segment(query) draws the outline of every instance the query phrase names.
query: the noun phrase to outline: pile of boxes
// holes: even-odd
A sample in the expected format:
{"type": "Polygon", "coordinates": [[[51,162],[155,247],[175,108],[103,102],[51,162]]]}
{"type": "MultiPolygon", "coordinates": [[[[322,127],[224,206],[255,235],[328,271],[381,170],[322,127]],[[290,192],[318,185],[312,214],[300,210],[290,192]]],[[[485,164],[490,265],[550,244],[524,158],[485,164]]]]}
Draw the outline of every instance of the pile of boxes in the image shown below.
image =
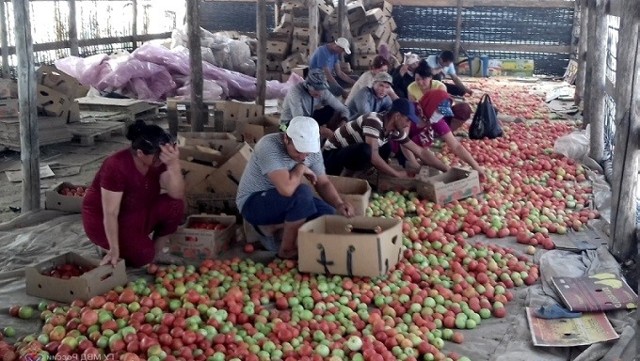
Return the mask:
{"type": "MultiPolygon", "coordinates": [[[[50,66],[41,66],[37,72],[37,100],[39,144],[46,145],[70,141],[73,136],[65,124],[80,121],[79,107],[75,99],[86,95],[89,89],[83,86],[74,78],[50,66]]],[[[0,144],[12,149],[20,149],[19,116],[19,103],[16,82],[3,78],[0,82],[0,144]]]]}
{"type": "MultiPolygon", "coordinates": [[[[392,4],[384,0],[358,0],[347,3],[345,11],[347,27],[351,33],[345,35],[350,38],[352,46],[351,67],[355,70],[363,71],[368,69],[372,63],[380,43],[386,43],[389,47],[390,53],[400,59],[400,48],[395,31],[397,26],[392,16],[392,4]]],[[[310,56],[309,41],[309,8],[307,3],[303,1],[289,1],[282,4],[280,9],[282,16],[278,25],[269,36],[267,46],[267,79],[276,80],[286,81],[290,73],[299,66],[307,63],[310,56]]],[[[318,0],[307,0],[318,4],[319,16],[319,45],[332,41],[340,37],[340,30],[338,26],[338,9],[334,6],[332,1],[318,0]]]]}

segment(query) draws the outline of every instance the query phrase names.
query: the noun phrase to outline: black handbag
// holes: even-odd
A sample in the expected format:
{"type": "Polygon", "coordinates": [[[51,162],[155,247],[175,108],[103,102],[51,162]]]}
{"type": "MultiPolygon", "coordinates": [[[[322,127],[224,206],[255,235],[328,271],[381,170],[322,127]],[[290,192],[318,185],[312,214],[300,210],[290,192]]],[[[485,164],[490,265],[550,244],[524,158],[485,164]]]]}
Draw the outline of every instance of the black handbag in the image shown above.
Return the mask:
{"type": "Polygon", "coordinates": [[[469,134],[469,139],[480,139],[487,138],[492,139],[503,136],[503,132],[498,121],[497,112],[488,94],[485,94],[479,102],[470,127],[469,134]]]}

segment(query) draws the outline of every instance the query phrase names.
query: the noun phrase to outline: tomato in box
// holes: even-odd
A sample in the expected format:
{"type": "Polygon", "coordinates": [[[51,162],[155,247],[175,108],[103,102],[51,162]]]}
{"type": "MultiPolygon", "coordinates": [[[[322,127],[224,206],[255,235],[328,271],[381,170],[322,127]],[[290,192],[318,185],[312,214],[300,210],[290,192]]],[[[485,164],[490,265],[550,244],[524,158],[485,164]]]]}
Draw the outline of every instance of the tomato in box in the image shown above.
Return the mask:
{"type": "Polygon", "coordinates": [[[89,271],[95,267],[78,265],[70,263],[64,263],[55,266],[49,270],[42,273],[44,275],[62,279],[68,279],[72,277],[77,277],[89,271]]]}
{"type": "Polygon", "coordinates": [[[60,194],[66,196],[84,197],[86,191],[86,187],[82,186],[65,185],[57,192],[60,194]]]}

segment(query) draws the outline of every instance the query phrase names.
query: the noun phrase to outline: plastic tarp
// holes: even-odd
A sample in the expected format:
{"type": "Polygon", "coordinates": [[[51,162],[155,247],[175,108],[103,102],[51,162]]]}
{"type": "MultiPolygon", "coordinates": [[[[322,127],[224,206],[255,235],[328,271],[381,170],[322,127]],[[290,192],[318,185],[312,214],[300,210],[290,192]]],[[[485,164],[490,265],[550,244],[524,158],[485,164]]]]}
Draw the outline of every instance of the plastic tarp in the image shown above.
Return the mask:
{"type": "MultiPolygon", "coordinates": [[[[106,55],[97,55],[86,58],[68,57],[56,61],[56,67],[76,78],[83,84],[104,92],[116,92],[132,98],[150,101],[161,101],[168,97],[178,94],[178,90],[189,83],[190,71],[189,50],[183,47],[168,49],[160,45],[146,43],[131,54],[119,55],[113,58],[106,55]]],[[[203,80],[217,83],[218,87],[208,82],[205,94],[212,96],[212,100],[222,98],[255,99],[257,94],[257,85],[255,77],[220,67],[203,61],[203,80]]],[[[291,87],[304,80],[299,76],[293,73],[287,82],[267,81],[267,99],[282,99],[291,87]]],[[[180,93],[185,94],[187,89],[182,89],[180,93]]]]}

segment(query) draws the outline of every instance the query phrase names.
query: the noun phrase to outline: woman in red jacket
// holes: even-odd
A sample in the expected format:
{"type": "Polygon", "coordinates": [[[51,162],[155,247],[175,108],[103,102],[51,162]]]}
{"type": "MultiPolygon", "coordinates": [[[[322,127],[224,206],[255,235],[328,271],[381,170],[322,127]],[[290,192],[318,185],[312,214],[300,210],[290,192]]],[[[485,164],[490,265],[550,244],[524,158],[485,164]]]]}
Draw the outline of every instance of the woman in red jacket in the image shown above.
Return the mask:
{"type": "Polygon", "coordinates": [[[184,182],[180,167],[178,150],[170,135],[157,125],[148,125],[139,120],[129,127],[126,136],[131,142],[131,146],[108,157],[102,164],[84,198],[82,213],[85,232],[92,242],[107,251],[101,263],[115,265],[121,257],[128,266],[140,267],[154,261],[159,262],[176,261],[168,253],[168,238],[183,220],[184,212],[184,182]]]}

